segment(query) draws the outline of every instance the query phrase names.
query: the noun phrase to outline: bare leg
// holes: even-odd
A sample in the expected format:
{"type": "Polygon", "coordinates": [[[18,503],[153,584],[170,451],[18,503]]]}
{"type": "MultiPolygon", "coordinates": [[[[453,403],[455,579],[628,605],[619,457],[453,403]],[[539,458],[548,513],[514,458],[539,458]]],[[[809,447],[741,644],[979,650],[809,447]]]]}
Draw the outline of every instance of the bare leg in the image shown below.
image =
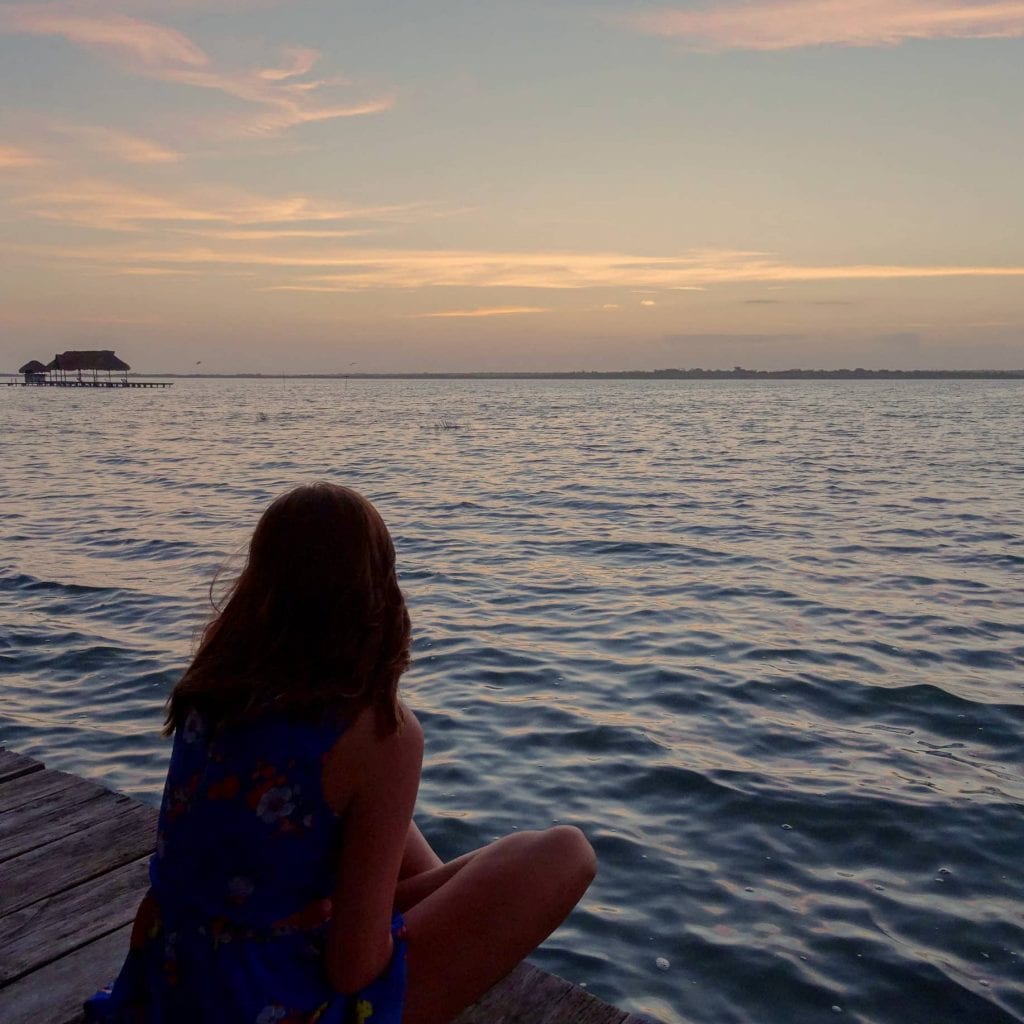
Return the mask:
{"type": "Polygon", "coordinates": [[[477,849],[446,863],[439,862],[439,866],[405,878],[401,878],[397,886],[394,903],[395,909],[404,913],[451,880],[453,876],[482,851],[477,849]]]}
{"type": "Polygon", "coordinates": [[[400,880],[440,867],[443,863],[439,856],[434,852],[414,821],[410,825],[399,875],[400,880]]]}
{"type": "Polygon", "coordinates": [[[591,883],[597,866],[591,846],[578,828],[560,826],[543,831],[513,834],[436,870],[439,883],[433,892],[417,901],[405,915],[408,938],[408,979],[403,1024],[444,1024],[503,977],[561,923],[591,883]]]}

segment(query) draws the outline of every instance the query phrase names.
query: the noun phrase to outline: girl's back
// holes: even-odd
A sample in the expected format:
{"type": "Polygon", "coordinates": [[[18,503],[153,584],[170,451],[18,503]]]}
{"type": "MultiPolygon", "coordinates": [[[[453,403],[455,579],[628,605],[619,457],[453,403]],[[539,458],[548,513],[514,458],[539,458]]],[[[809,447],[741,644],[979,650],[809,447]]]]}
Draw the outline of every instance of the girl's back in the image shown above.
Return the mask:
{"type": "Polygon", "coordinates": [[[221,730],[210,730],[202,716],[193,710],[176,736],[160,819],[157,850],[151,866],[152,887],[161,905],[186,918],[200,918],[260,930],[273,928],[314,902],[331,898],[341,833],[340,821],[324,800],[321,783],[323,757],[343,731],[340,723],[316,725],[268,715],[221,730]]]}
{"type": "Polygon", "coordinates": [[[367,991],[344,997],[329,984],[323,965],[343,831],[342,822],[325,800],[322,784],[323,760],[345,729],[341,722],[314,724],[268,715],[218,731],[194,710],[176,734],[161,811],[156,852],[150,866],[154,910],[112,993],[104,993],[88,1004],[92,1019],[262,1024],[348,1021],[353,1013],[385,1022],[400,1015],[403,982],[401,957],[367,991]]]}

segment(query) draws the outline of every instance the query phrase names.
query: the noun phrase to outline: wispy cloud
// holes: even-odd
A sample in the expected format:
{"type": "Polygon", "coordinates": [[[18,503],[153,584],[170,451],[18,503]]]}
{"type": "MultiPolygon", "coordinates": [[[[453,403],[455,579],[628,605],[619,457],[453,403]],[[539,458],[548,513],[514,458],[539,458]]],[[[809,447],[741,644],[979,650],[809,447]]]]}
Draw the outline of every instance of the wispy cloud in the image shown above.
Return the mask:
{"type": "Polygon", "coordinates": [[[42,158],[24,148],[5,145],[0,145],[0,169],[18,169],[38,166],[45,162],[42,158]]]}
{"type": "MultiPolygon", "coordinates": [[[[811,266],[791,264],[764,253],[699,251],[676,257],[656,258],[609,253],[445,251],[439,250],[414,251],[350,249],[330,254],[314,255],[262,254],[250,251],[236,257],[249,263],[284,269],[320,268],[325,272],[280,283],[279,288],[341,292],[380,288],[469,287],[543,289],[621,288],[688,289],[747,282],[765,283],[963,277],[1024,277],[1024,266],[935,266],[857,265],[811,266]]],[[[212,262],[232,262],[232,255],[205,253],[202,257],[212,262]]],[[[162,258],[157,252],[149,254],[155,261],[162,258]]]]}
{"type": "Polygon", "coordinates": [[[155,277],[174,276],[195,276],[199,271],[186,269],[146,267],[121,267],[114,271],[119,274],[131,276],[155,277]]]}
{"type": "Polygon", "coordinates": [[[265,69],[259,72],[259,76],[269,81],[280,81],[309,73],[319,58],[319,52],[313,49],[305,48],[290,48],[285,52],[290,62],[283,67],[265,69]]]}
{"type": "Polygon", "coordinates": [[[282,6],[295,0],[51,0],[53,6],[58,6],[63,10],[73,10],[79,13],[108,13],[115,11],[136,15],[142,14],[159,15],[241,13],[282,6]]]}
{"type": "Polygon", "coordinates": [[[166,80],[201,88],[214,89],[257,106],[257,111],[248,116],[232,117],[225,126],[241,134],[273,134],[299,125],[341,118],[356,117],[385,112],[394,106],[394,97],[381,96],[347,102],[332,97],[331,87],[346,86],[348,80],[336,77],[307,81],[292,81],[293,75],[286,78],[266,78],[264,70],[233,72],[210,71],[203,69],[171,69],[159,76],[166,80]]]}
{"type": "Polygon", "coordinates": [[[1024,36],[1024,0],[998,0],[986,3],[966,3],[961,0],[768,0],[758,3],[733,3],[695,8],[660,8],[647,13],[626,15],[616,20],[640,32],[675,39],[690,49],[701,51],[742,50],[769,51],[825,45],[864,47],[894,46],[908,40],[1017,38],[1024,36]]]}
{"type": "Polygon", "coordinates": [[[476,318],[499,317],[512,315],[535,314],[550,312],[548,308],[541,307],[511,306],[507,307],[479,308],[464,310],[451,310],[411,314],[410,318],[419,319],[448,318],[476,318]]]}
{"type": "Polygon", "coordinates": [[[248,242],[257,241],[272,241],[296,239],[317,240],[337,240],[365,236],[374,232],[372,228],[351,229],[335,228],[315,229],[282,227],[272,228],[221,229],[217,228],[176,226],[172,229],[176,232],[215,240],[248,242]]]}
{"type": "Polygon", "coordinates": [[[46,36],[59,36],[81,47],[110,55],[127,64],[132,70],[142,73],[167,72],[176,67],[205,67],[211,62],[203,50],[177,30],[151,22],[116,13],[81,13],[71,6],[18,4],[0,13],[0,27],[9,32],[46,36]]]}
{"type": "Polygon", "coordinates": [[[181,194],[151,192],[104,179],[47,180],[36,184],[12,202],[23,212],[42,219],[85,228],[134,233],[155,229],[202,236],[224,241],[247,241],[286,238],[343,238],[366,232],[370,223],[413,217],[418,204],[399,204],[364,206],[322,202],[303,195],[276,197],[250,194],[239,190],[210,187],[181,194]]]}
{"type": "Polygon", "coordinates": [[[178,162],[185,158],[183,154],[155,141],[102,126],[60,124],[52,127],[59,133],[83,141],[90,147],[106,156],[122,162],[134,164],[161,164],[178,162]]]}
{"type": "MultiPolygon", "coordinates": [[[[88,262],[92,266],[178,268],[224,274],[241,270],[258,271],[263,290],[345,293],[379,289],[411,290],[429,288],[524,289],[541,290],[626,289],[657,294],[751,283],[778,285],[796,282],[883,281],[919,279],[1024,277],[1024,265],[797,264],[771,253],[741,250],[690,250],[674,256],[635,255],[604,251],[503,251],[381,248],[355,244],[346,235],[372,229],[374,220],[409,217],[402,207],[350,207],[321,203],[303,196],[277,198],[225,192],[188,198],[153,195],[102,182],[77,182],[67,185],[56,183],[20,200],[24,210],[46,219],[117,232],[117,241],[107,244],[21,247],[23,256],[88,262]]],[[[529,311],[539,307],[498,303],[481,308],[529,311]]],[[[475,308],[440,311],[446,315],[486,315],[475,308]]]]}
{"type": "MultiPolygon", "coordinates": [[[[641,285],[675,289],[680,281],[701,280],[708,286],[750,282],[758,283],[917,279],[961,277],[1024,277],[1024,267],[978,266],[897,266],[889,265],[803,266],[727,253],[705,253],[700,257],[663,260],[655,267],[648,258],[636,258],[635,263],[620,254],[512,253],[429,251],[384,251],[353,248],[320,254],[257,251],[249,247],[229,252],[208,247],[172,250],[130,250],[133,262],[203,267],[208,270],[234,266],[258,267],[278,278],[267,290],[347,293],[375,289],[409,289],[449,287],[574,290],[589,288],[622,288],[641,285]]],[[[80,253],[81,259],[102,260],[102,250],[91,249],[80,253]]]]}
{"type": "Polygon", "coordinates": [[[125,14],[67,4],[18,4],[0,11],[0,32],[60,37],[78,46],[113,59],[131,73],[197,88],[216,90],[257,108],[254,113],[232,117],[230,127],[241,133],[275,133],[306,123],[378,113],[393,107],[393,96],[345,99],[337,91],[353,83],[342,77],[306,78],[321,56],[315,49],[291,47],[286,49],[284,65],[240,70],[219,69],[204,50],[179,30],[125,14]]]}

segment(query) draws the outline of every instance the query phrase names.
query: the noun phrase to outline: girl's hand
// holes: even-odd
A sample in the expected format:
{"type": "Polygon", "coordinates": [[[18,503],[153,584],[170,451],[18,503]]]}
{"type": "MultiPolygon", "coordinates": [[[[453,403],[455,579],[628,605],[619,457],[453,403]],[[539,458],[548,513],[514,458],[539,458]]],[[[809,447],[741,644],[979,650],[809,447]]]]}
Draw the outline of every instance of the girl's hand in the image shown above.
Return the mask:
{"type": "Polygon", "coordinates": [[[139,906],[133,925],[130,938],[130,949],[138,949],[143,947],[157,930],[160,922],[159,907],[150,889],[146,894],[139,906]]]}

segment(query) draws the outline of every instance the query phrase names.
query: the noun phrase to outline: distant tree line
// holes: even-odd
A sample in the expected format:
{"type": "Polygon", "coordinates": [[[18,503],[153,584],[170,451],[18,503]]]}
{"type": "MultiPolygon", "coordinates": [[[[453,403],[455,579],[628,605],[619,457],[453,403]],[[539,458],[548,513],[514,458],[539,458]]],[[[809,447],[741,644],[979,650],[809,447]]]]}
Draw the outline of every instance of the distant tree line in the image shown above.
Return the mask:
{"type": "Polygon", "coordinates": [[[679,369],[596,371],[546,371],[415,372],[293,373],[271,374],[253,373],[197,374],[149,374],[150,377],[259,379],[482,379],[734,379],[822,379],[839,380],[874,379],[1024,379],[1024,369],[1011,370],[869,369],[862,368],[757,370],[735,366],[731,370],[695,368],[679,369]]]}

